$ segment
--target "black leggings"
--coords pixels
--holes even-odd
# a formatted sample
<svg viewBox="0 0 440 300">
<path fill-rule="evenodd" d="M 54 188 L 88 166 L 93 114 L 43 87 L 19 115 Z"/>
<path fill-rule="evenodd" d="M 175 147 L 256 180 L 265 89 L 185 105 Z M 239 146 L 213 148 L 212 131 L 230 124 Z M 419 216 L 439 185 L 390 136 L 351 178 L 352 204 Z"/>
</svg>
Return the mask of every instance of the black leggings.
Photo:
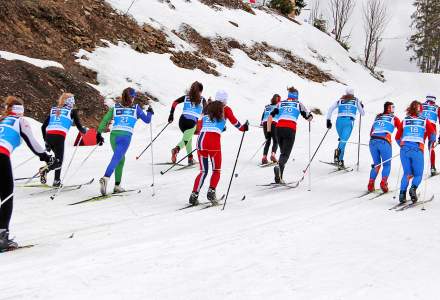
<svg viewBox="0 0 440 300">
<path fill-rule="evenodd" d="M 276 129 L 276 123 L 273 122 L 271 125 L 272 145 L 272 152 L 276 152 L 278 148 L 278 143 Z M 267 138 L 267 122 L 264 122 L 263 125 L 263 131 L 266 141 L 263 154 L 264 155 L 266 156 L 268 154 L 269 148 L 271 144 L 271 139 L 269 138 Z"/>
<path fill-rule="evenodd" d="M 196 126 L 197 122 L 193 120 L 185 118 L 182 114 L 181 117 L 179 119 L 179 127 L 182 132 L 182 133 L 189 129 L 195 128 L 193 127 Z"/>
<path fill-rule="evenodd" d="M 296 131 L 294 129 L 283 127 L 278 127 L 277 130 L 277 136 L 280 147 L 280 151 L 281 153 L 279 159 L 279 165 L 281 173 L 281 178 L 284 171 L 285 165 L 287 162 L 290 156 L 295 140 Z"/>
<path fill-rule="evenodd" d="M 58 168 L 55 172 L 55 180 L 60 180 L 61 170 L 61 166 L 63 162 L 64 155 L 64 151 L 65 137 L 61 135 L 52 134 L 48 134 L 46 138 L 46 141 L 50 146 L 55 155 L 55 158 L 59 160 L 59 164 L 60 165 L 54 166 Z"/>
<path fill-rule="evenodd" d="M 2 201 L 12 194 L 14 189 L 14 183 L 11 164 L 10 158 L 4 154 L 0 154 L 0 197 Z M 3 229 L 9 230 L 9 225 L 11 218 L 13 210 L 13 197 L 12 197 L 0 207 L 0 230 Z"/>
</svg>

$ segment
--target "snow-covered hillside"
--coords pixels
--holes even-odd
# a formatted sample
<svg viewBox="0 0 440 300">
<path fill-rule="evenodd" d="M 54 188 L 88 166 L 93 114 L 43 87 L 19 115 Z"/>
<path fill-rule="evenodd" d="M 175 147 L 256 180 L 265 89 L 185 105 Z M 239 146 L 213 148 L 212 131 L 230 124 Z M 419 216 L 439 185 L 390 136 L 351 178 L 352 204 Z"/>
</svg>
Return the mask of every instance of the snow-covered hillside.
<svg viewBox="0 0 440 300">
<path fill-rule="evenodd" d="M 47 194 L 32 195 L 38 188 L 16 187 L 15 208 L 11 230 L 20 244 L 38 244 L 33 248 L 0 254 L 0 265 L 3 272 L 1 299 L 251 299 L 437 299 L 437 277 L 440 266 L 440 228 L 438 199 L 426 205 L 426 210 L 412 209 L 399 213 L 387 210 L 397 202 L 391 194 L 372 200 L 357 197 L 365 191 L 371 164 L 368 147 L 361 147 L 360 172 L 329 174 L 333 167 L 317 162 L 331 160 L 337 141 L 337 134 L 332 129 L 312 166 L 312 189 L 308 192 L 306 180 L 296 189 L 266 189 L 255 186 L 273 181 L 272 169 L 257 167 L 260 154 L 249 160 L 264 140 L 261 129 L 253 127 L 246 135 L 226 211 L 217 208 L 180 210 L 187 202 L 197 170 L 189 169 L 160 175 L 161 166 L 155 166 L 155 197 L 149 186 L 152 182 L 150 152 L 137 162 L 135 157 L 149 141 L 149 128 L 139 122 L 126 160 L 123 184 L 128 188 L 144 187 L 141 193 L 75 206 L 67 204 L 98 194 L 98 185 L 94 184 L 73 192 L 61 193 L 53 202 Z M 82 64 L 98 73 L 99 89 L 103 95 L 117 96 L 128 84 L 161 100 L 154 107 L 153 132 L 157 133 L 166 123 L 171 101 L 180 96 L 193 80 L 200 80 L 205 86 L 205 96 L 211 96 L 220 88 L 230 92 L 229 103 L 240 120 L 258 124 L 263 107 L 274 93 L 285 95 L 286 86 L 295 85 L 300 90 L 300 98 L 307 107 L 317 107 L 324 111 L 350 84 L 364 102 L 368 115 L 362 119 L 361 143 L 368 143 L 368 135 L 373 117 L 381 110 L 385 100 L 395 101 L 399 116 L 412 99 L 422 99 L 428 92 L 440 95 L 439 76 L 385 71 L 386 82 L 382 83 L 373 78 L 359 65 L 352 62 L 345 51 L 329 37 L 306 24 L 299 25 L 281 17 L 258 10 L 255 15 L 236 10 L 215 10 L 196 1 L 172 0 L 175 10 L 160 1 L 136 1 L 131 12 L 139 23 L 146 22 L 164 31 L 177 47 L 188 50 L 192 47 L 171 32 L 186 22 L 205 37 L 229 37 L 249 45 L 259 41 L 288 50 L 332 75 L 337 81 L 318 83 L 300 77 L 276 65 L 267 67 L 251 59 L 240 49 L 231 50 L 234 65 L 230 68 L 212 60 L 221 76 L 217 77 L 198 70 L 181 69 L 174 65 L 167 54 L 140 54 L 124 44 L 100 48 L 92 52 L 81 51 L 78 55 Z M 286 180 L 299 180 L 308 158 L 308 138 L 307 123 L 300 119 L 293 153 L 285 172 Z M 219 195 L 226 191 L 241 136 L 231 125 L 222 137 L 223 158 L 222 177 L 218 190 Z M 77 183 L 101 177 L 112 154 L 108 134 L 105 143 L 69 183 Z M 154 161 L 169 162 L 171 151 L 181 134 L 176 122 L 154 143 Z M 324 117 L 316 116 L 311 125 L 312 150 L 317 146 L 326 129 Z M 14 170 L 16 177 L 28 176 L 41 165 L 35 158 L 27 165 Z M 422 195 L 439 194 L 435 176 L 421 185 Z M 13 161 L 16 166 L 31 155 L 23 145 L 14 154 Z M 80 148 L 72 165 L 72 174 L 92 148 Z M 346 164 L 355 165 L 357 146 L 349 144 L 347 148 Z M 398 179 L 399 161 L 394 159 L 390 185 L 393 189 Z M 116 8 L 125 12 L 131 0 L 108 0 Z M 70 158 L 75 148 L 67 146 L 65 158 Z M 71 146 L 77 130 L 71 130 L 68 140 Z M 40 132 L 37 122 L 33 123 L 35 134 Z M 351 140 L 357 139 L 357 126 Z M 236 22 L 240 27 L 233 26 L 228 21 Z M 206 184 L 200 195 L 206 194 Z"/>
</svg>

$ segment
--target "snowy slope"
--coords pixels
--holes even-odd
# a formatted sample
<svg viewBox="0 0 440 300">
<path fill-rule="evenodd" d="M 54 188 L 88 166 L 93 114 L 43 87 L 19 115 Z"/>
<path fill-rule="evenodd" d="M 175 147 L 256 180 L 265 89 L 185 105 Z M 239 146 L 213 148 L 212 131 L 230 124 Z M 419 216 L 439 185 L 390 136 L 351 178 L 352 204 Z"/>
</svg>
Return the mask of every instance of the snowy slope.
<svg viewBox="0 0 440 300">
<path fill-rule="evenodd" d="M 436 299 L 438 292 L 440 209 L 437 199 L 426 206 L 426 211 L 414 209 L 399 213 L 387 210 L 397 202 L 389 195 L 373 200 L 355 198 L 365 190 L 371 163 L 367 147 L 361 147 L 360 172 L 328 175 L 332 168 L 317 161 L 331 159 L 337 140 L 336 133 L 332 130 L 312 166 L 312 190 L 308 192 L 306 179 L 296 190 L 265 190 L 255 185 L 272 181 L 272 169 L 257 168 L 259 153 L 254 160 L 250 159 L 263 141 L 261 129 L 254 127 L 247 133 L 226 211 L 217 208 L 176 211 L 186 204 L 197 170 L 170 171 L 162 177 L 159 172 L 166 167 L 154 166 L 156 195 L 152 198 L 150 152 L 137 162 L 135 157 L 149 141 L 149 127 L 139 122 L 127 156 L 123 184 L 127 187 L 144 187 L 141 193 L 72 207 L 67 204 L 98 194 L 97 183 L 74 192 L 63 193 L 52 202 L 47 195 L 29 196 L 39 188 L 16 188 L 15 210 L 11 229 L 20 244 L 37 243 L 36 247 L 0 255 L 0 263 L 3 273 L 1 299 L 251 299 Z M 88 59 L 80 62 L 98 72 L 99 88 L 103 94 L 115 95 L 128 85 L 127 77 L 136 88 L 154 94 L 161 102 L 155 105 L 153 129 L 156 134 L 165 124 L 171 101 L 181 95 L 193 80 L 204 82 L 207 97 L 222 87 L 231 94 L 230 104 L 240 121 L 248 119 L 257 124 L 264 105 L 275 91 L 284 95 L 286 86 L 292 84 L 299 87 L 301 98 L 308 107 L 318 107 L 324 110 L 344 91 L 345 85 L 333 82 L 318 84 L 305 80 L 276 66 L 267 69 L 237 50 L 232 53 L 236 63 L 232 69 L 218 65 L 221 77 L 177 68 L 166 55 L 136 53 L 128 45 L 120 44 L 98 49 L 92 53 L 82 52 Z M 284 45 L 308 61 L 315 59 L 304 44 L 313 44 L 318 53 L 333 58 L 321 68 L 328 70 L 342 82 L 352 85 L 366 104 L 367 114 L 363 121 L 361 142 L 367 143 L 371 121 L 387 98 L 396 101 L 399 117 L 408 103 L 415 98 L 421 98 L 428 92 L 440 94 L 437 76 L 386 71 L 387 82 L 383 84 L 373 79 L 359 66 L 351 62 L 344 52 L 322 34 L 305 25 L 301 27 L 280 19 L 279 28 L 292 37 L 292 43 Z M 131 12 L 141 22 L 152 22 L 170 32 L 184 20 L 207 34 L 229 34 L 244 42 L 268 39 L 275 44 L 287 41 L 277 34 L 252 33 L 250 28 L 240 33 L 222 28 L 225 18 L 238 22 L 241 29 L 267 26 L 274 17 L 260 11 L 254 16 L 227 10 L 216 12 L 194 1 L 172 1 L 177 10 L 170 11 L 166 5 L 155 1 L 137 1 L 136 6 L 150 4 L 149 10 L 138 7 Z M 300 120 L 294 149 L 285 174 L 287 180 L 299 180 L 308 158 L 308 139 L 307 122 Z M 226 192 L 241 134 L 229 125 L 222 138 L 223 158 L 222 179 L 218 188 L 219 195 Z M 112 154 L 107 133 L 106 144 L 98 148 L 93 157 L 71 182 L 75 183 L 101 177 Z M 168 162 L 171 150 L 181 134 L 175 122 L 154 145 L 154 161 Z M 316 147 L 325 131 L 325 119 L 318 115 L 312 123 L 312 150 Z M 27 166 L 14 169 L 15 177 L 28 176 L 41 165 L 35 158 Z M 72 165 L 72 175 L 92 148 L 80 148 Z M 13 156 L 14 166 L 30 157 L 29 152 L 23 145 Z M 437 178 L 426 180 L 426 195 L 438 194 Z M 70 130 L 65 158 L 67 163 L 75 149 L 71 146 L 77 130 Z M 347 145 L 347 165 L 356 163 L 356 145 Z M 395 159 L 389 183 L 393 189 L 398 179 L 399 164 Z M 111 4 L 122 10 L 132 1 L 110 0 Z M 34 122 L 34 133 L 40 134 L 38 124 Z M 351 140 L 357 140 L 357 126 Z M 204 200 L 207 182 L 200 196 Z M 425 195 L 425 184 L 419 190 Z"/>
</svg>

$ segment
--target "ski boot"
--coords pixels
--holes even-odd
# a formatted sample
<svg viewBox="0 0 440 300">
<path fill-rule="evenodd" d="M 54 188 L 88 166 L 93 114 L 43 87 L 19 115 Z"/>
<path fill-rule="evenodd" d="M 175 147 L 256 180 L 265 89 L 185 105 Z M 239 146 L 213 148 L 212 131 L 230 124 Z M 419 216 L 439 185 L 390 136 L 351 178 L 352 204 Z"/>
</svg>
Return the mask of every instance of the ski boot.
<svg viewBox="0 0 440 300">
<path fill-rule="evenodd" d="M 8 230 L 4 229 L 0 229 L 0 252 L 7 250 L 15 249 L 18 248 L 18 244 L 14 241 L 10 239 L 9 238 L 9 234 Z"/>
<path fill-rule="evenodd" d="M 431 172 L 431 176 L 436 176 L 437 174 L 437 172 L 435 166 L 432 166 L 430 170 Z"/>
<path fill-rule="evenodd" d="M 61 186 L 61 181 L 59 179 L 55 179 L 52 186 L 56 188 L 62 187 Z"/>
<path fill-rule="evenodd" d="M 193 154 L 190 154 L 188 157 L 188 165 L 193 165 L 195 163 L 194 160 Z"/>
<path fill-rule="evenodd" d="M 216 192 L 215 189 L 211 188 L 209 188 L 207 194 L 207 198 L 212 204 L 213 205 L 217 205 L 219 204 L 216 196 Z"/>
<path fill-rule="evenodd" d="M 338 147 L 336 150 L 335 148 L 334 155 L 334 163 L 337 164 L 339 163 L 339 157 L 340 151 Z"/>
<path fill-rule="evenodd" d="M 281 182 L 280 167 L 279 166 L 275 166 L 274 169 L 274 173 L 275 177 L 274 179 L 275 183 L 280 184 L 278 183 L 282 183 Z"/>
<path fill-rule="evenodd" d="M 411 200 L 414 204 L 415 203 L 418 201 L 417 191 L 417 187 L 413 186 L 412 186 L 409 191 L 409 196 L 410 194 Z"/>
<path fill-rule="evenodd" d="M 176 163 L 177 159 L 177 155 L 180 150 L 181 149 L 177 146 L 174 148 L 173 148 L 171 152 L 172 152 L 172 156 L 171 159 L 172 163 Z"/>
<path fill-rule="evenodd" d="M 375 186 L 374 188 L 375 180 L 373 179 L 369 179 L 368 187 L 367 188 L 370 193 L 375 191 Z"/>
<path fill-rule="evenodd" d="M 104 177 L 106 176 L 102 177 L 99 181 L 100 185 L 100 191 L 103 196 L 105 196 L 107 193 L 107 186 L 109 179 L 109 177 Z"/>
<path fill-rule="evenodd" d="M 387 193 L 389 190 L 387 180 L 387 178 L 382 178 L 381 183 L 380 181 L 380 186 L 383 192 L 383 193 Z"/>
<path fill-rule="evenodd" d="M 49 171 L 49 170 L 48 166 L 44 166 L 39 169 L 40 181 L 41 184 L 46 184 L 47 182 L 47 175 Z"/>
<path fill-rule="evenodd" d="M 404 191 L 400 191 L 399 198 L 399 202 L 402 204 L 406 203 L 407 199 L 406 201 L 406 190 Z"/>
<path fill-rule="evenodd" d="M 344 166 L 344 162 L 343 160 L 339 160 L 337 164 L 338 170 L 342 170 L 346 169 L 345 164 Z"/>
<path fill-rule="evenodd" d="M 272 152 L 271 155 L 270 159 L 273 163 L 277 163 L 278 161 L 276 157 L 276 156 L 275 152 Z"/>
<path fill-rule="evenodd" d="M 199 193 L 197 192 L 192 192 L 189 199 L 189 203 L 194 206 L 195 206 L 199 205 L 198 196 L 199 198 Z"/>
<path fill-rule="evenodd" d="M 267 155 L 263 155 L 261 162 L 262 165 L 265 165 L 269 163 L 267 157 Z"/>
<path fill-rule="evenodd" d="M 126 191 L 123 187 L 120 186 L 120 184 L 118 184 L 114 186 L 113 194 L 114 193 L 122 193 Z"/>
</svg>

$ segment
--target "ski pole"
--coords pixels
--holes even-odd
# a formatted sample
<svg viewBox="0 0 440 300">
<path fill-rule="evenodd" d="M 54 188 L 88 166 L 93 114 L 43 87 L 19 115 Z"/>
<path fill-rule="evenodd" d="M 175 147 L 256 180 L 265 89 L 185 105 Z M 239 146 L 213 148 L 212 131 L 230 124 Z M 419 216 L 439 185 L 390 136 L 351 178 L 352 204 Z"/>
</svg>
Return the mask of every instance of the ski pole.
<svg viewBox="0 0 440 300">
<path fill-rule="evenodd" d="M 160 171 L 161 175 L 164 175 L 165 174 L 181 162 L 188 157 L 198 149 L 195 149 L 193 150 L 188 154 L 184 157 L 175 163 L 167 169 L 164 171 Z"/>
<path fill-rule="evenodd" d="M 311 159 L 311 124 L 309 121 L 309 137 L 308 154 L 309 162 Z M 309 170 L 308 175 L 309 175 L 308 182 L 309 180 L 308 187 L 308 191 L 311 191 L 311 170 Z"/>
<path fill-rule="evenodd" d="M 357 170 L 359 173 L 360 163 L 360 147 L 361 141 L 360 143 L 361 137 L 361 131 L 362 119 L 362 115 L 360 115 L 359 122 L 359 126 L 358 143 L 358 147 L 357 164 Z"/>
<path fill-rule="evenodd" d="M 152 181 L 152 185 L 151 183 L 152 191 L 152 195 L 154 198 L 155 194 L 155 183 L 154 166 L 154 160 L 153 143 L 153 133 L 152 124 L 150 121 L 150 132 L 151 156 L 151 163 Z"/>
<path fill-rule="evenodd" d="M 373 168 L 379 167 L 395 158 L 399 156 L 400 156 L 400 154 L 396 154 L 398 155 L 395 155 L 388 159 L 378 164 L 373 166 Z"/>
<path fill-rule="evenodd" d="M 5 203 L 10 199 L 13 197 L 14 193 L 11 193 L 10 195 L 5 198 L 5 199 L 0 202 L 0 209 L 4 204 Z"/>
<path fill-rule="evenodd" d="M 235 173 L 235 177 L 238 177 L 240 173 L 241 173 L 248 167 L 248 163 L 250 163 L 254 158 L 261 150 L 266 143 L 266 141 L 264 141 L 263 144 L 261 144 L 256 151 L 250 158 L 247 162 L 246 166 L 243 167 L 240 171 L 240 172 Z"/>
<path fill-rule="evenodd" d="M 402 168 L 402 164 L 399 164 L 399 167 L 398 174 L 395 187 L 395 191 L 394 194 L 393 199 L 396 199 L 397 198 L 397 194 L 399 189 L 398 188 L 400 177 L 401 172 Z"/>
<path fill-rule="evenodd" d="M 233 171 L 230 180 L 229 185 L 227 191 L 222 209 L 223 211 L 225 208 L 226 204 L 230 190 L 231 186 L 234 176 L 234 175 L 238 160 L 241 150 L 242 146 L 246 131 L 243 131 L 243 132 L 240 143 L 236 158 L 234 165 Z"/>
<path fill-rule="evenodd" d="M 69 180 L 66 180 L 62 183 L 64 184 L 60 186 L 59 190 L 60 190 L 59 192 L 64 189 L 65 184 L 63 183 L 67 183 L 70 182 L 70 179 L 75 177 L 76 174 L 81 170 L 83 166 L 86 162 L 88 160 L 98 147 L 100 145 L 96 145 L 90 152 L 86 157 L 80 164 L 80 165 L 70 177 L 69 175 Z"/>
<path fill-rule="evenodd" d="M 153 143 L 161 134 L 171 123 L 167 123 L 163 128 L 150 143 L 151 144 L 148 144 L 146 148 L 136 157 L 136 160 L 138 160 L 144 153 Z"/>
<path fill-rule="evenodd" d="M 331 130 L 329 129 L 328 128 L 324 135 L 314 153 L 309 161 L 308 165 L 306 167 L 303 171 L 303 174 L 300 180 L 296 183 L 296 187 L 305 179 L 305 175 L 309 169 L 312 162 L 321 146 L 328 133 Z"/>
<path fill-rule="evenodd" d="M 37 156 L 33 155 L 31 157 L 20 163 L 16 166 L 14 167 L 14 171 L 15 170 L 24 165 L 30 161 Z"/>
<path fill-rule="evenodd" d="M 65 171 L 59 187 L 54 194 L 50 196 L 50 199 L 53 200 L 58 196 L 61 190 L 66 177 L 68 173 L 74 158 L 76 154 L 83 136 L 81 134 L 80 140 L 79 138 L 78 143 L 73 153 L 71 158 Z"/>
<path fill-rule="evenodd" d="M 363 146 L 368 146 L 369 148 L 369 144 L 363 143 L 354 142 L 346 141 L 342 141 L 341 143 L 351 144 Z"/>
</svg>

